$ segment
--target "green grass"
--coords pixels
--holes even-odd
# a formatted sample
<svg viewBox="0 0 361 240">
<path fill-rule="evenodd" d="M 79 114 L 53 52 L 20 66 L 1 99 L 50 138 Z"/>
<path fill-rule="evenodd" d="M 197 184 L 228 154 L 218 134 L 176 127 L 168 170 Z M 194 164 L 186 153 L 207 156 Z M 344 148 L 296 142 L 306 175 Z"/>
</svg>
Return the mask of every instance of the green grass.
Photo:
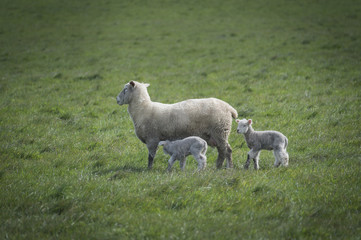
<svg viewBox="0 0 361 240">
<path fill-rule="evenodd" d="M 2 0 L 0 11 L 0 239 L 361 239 L 361 192 L 360 188 L 361 140 L 361 54 L 360 1 L 261 1 L 215 1 L 96 1 Z M 130 79 L 150 83 L 149 92 L 153 101 L 171 103 L 190 98 L 216 97 L 226 101 L 236 108 L 241 118 L 253 118 L 255 130 L 275 129 L 283 132 L 289 140 L 290 167 L 273 169 L 273 156 L 271 152 L 261 152 L 260 171 L 242 170 L 248 150 L 242 136 L 235 133 L 236 122 L 229 140 L 233 150 L 234 170 L 215 170 L 217 151 L 211 148 L 207 151 L 208 167 L 203 173 L 195 173 L 196 161 L 189 156 L 185 173 L 176 164 L 172 173 L 165 172 L 168 157 L 158 150 L 153 171 L 147 171 L 147 149 L 135 136 L 133 126 L 125 106 L 119 107 L 114 98 Z"/>
</svg>

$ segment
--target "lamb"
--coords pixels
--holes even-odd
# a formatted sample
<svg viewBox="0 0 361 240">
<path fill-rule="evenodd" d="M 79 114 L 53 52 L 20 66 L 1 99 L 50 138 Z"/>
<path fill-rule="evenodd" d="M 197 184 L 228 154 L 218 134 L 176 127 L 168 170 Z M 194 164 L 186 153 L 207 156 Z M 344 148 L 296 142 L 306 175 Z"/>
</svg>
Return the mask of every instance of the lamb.
<svg viewBox="0 0 361 240">
<path fill-rule="evenodd" d="M 206 141 L 201 138 L 195 136 L 191 136 L 181 140 L 172 141 L 166 140 L 168 141 L 160 141 L 158 145 L 163 147 L 164 153 L 169 154 L 171 157 L 168 162 L 168 171 L 170 171 L 173 165 L 176 160 L 180 160 L 180 167 L 183 171 L 185 167 L 186 156 L 192 155 L 197 160 L 198 164 L 198 171 L 205 169 L 206 165 L 206 157 L 207 145 Z"/>
<path fill-rule="evenodd" d="M 237 118 L 237 111 L 227 103 L 221 100 L 215 98 L 197 99 L 191 99 L 172 104 L 165 104 L 151 101 L 147 88 L 149 84 L 140 83 L 135 81 L 131 81 L 124 86 L 124 88 L 117 97 L 117 102 L 119 105 L 128 104 L 128 112 L 133 122 L 136 135 L 148 147 L 148 169 L 152 168 L 154 158 L 160 141 L 171 140 L 177 140 L 192 136 L 197 136 L 205 140 L 209 146 L 218 148 L 218 157 L 216 162 L 217 168 L 221 168 L 226 157 L 227 161 L 227 168 L 233 167 L 232 158 L 232 149 L 228 142 L 228 138 L 231 130 L 232 118 Z"/>
<path fill-rule="evenodd" d="M 244 166 L 245 169 L 248 169 L 250 163 L 250 159 L 253 159 L 254 163 L 254 167 L 257 171 L 259 168 L 259 156 L 261 150 L 272 150 L 275 158 L 274 166 L 277 167 L 282 163 L 284 166 L 288 166 L 289 156 L 286 150 L 288 143 L 288 139 L 282 133 L 275 131 L 255 131 L 252 127 L 252 121 L 250 118 L 249 120 L 243 119 L 241 120 L 237 119 L 236 121 L 238 124 L 237 133 L 244 134 L 245 139 L 248 147 L 251 149 L 248 153 L 247 160 Z"/>
</svg>

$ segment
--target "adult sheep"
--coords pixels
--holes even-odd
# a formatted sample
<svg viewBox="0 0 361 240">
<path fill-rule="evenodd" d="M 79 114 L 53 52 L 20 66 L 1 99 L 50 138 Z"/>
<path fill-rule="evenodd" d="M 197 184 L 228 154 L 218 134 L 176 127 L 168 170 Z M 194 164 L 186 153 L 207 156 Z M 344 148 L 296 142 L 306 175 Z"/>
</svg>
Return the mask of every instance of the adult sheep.
<svg viewBox="0 0 361 240">
<path fill-rule="evenodd" d="M 191 136 L 198 136 L 202 138 L 212 147 L 216 147 L 218 151 L 218 156 L 216 164 L 217 168 L 221 168 L 226 157 L 227 161 L 227 168 L 233 167 L 232 158 L 232 150 L 228 142 L 228 137 L 231 131 L 232 118 L 237 119 L 237 111 L 225 102 L 215 98 L 199 99 L 192 99 L 172 104 L 165 104 L 151 101 L 147 88 L 149 84 L 140 83 L 135 81 L 131 81 L 124 86 L 124 88 L 117 97 L 117 102 L 119 105 L 128 104 L 128 112 L 133 122 L 136 135 L 147 147 L 149 152 L 148 157 L 148 168 L 151 170 L 159 141 L 182 139 Z"/>
</svg>

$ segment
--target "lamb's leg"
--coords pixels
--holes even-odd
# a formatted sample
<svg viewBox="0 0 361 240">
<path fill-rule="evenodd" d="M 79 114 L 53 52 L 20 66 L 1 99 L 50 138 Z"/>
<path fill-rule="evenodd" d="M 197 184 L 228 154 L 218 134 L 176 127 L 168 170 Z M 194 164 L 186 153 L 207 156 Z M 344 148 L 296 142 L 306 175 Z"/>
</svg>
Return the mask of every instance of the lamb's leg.
<svg viewBox="0 0 361 240">
<path fill-rule="evenodd" d="M 250 161 L 250 156 L 248 152 L 247 157 L 247 159 L 245 164 L 244 165 L 244 169 L 246 169 L 246 171 L 249 167 Z"/>
<path fill-rule="evenodd" d="M 256 155 L 254 159 L 253 158 L 254 164 L 254 168 L 255 170 L 259 170 L 259 162 L 260 150 Z"/>
<path fill-rule="evenodd" d="M 206 158 L 205 154 L 207 150 L 207 146 L 206 144 L 204 145 L 195 144 L 191 146 L 190 151 L 190 152 L 198 163 L 198 171 L 204 169 L 205 167 Z"/>
<path fill-rule="evenodd" d="M 281 155 L 280 154 L 280 150 L 278 149 L 274 149 L 273 152 L 275 158 L 274 167 L 279 167 L 282 161 Z"/>
<path fill-rule="evenodd" d="M 199 155 L 194 155 L 194 158 L 197 160 L 198 164 L 198 169 L 196 170 L 200 171 L 204 169 L 205 169 L 206 165 L 206 156 L 202 154 L 197 154 Z"/>
<path fill-rule="evenodd" d="M 207 149 L 208 148 L 207 144 L 205 144 L 200 155 L 202 157 L 203 167 L 202 165 L 202 170 L 206 168 L 207 163 L 207 159 L 206 155 Z"/>
<path fill-rule="evenodd" d="M 207 145 L 205 145 L 202 150 L 201 153 L 201 154 L 205 155 L 207 150 Z"/>
<path fill-rule="evenodd" d="M 180 167 L 182 171 L 184 171 L 186 163 L 186 159 L 184 156 L 184 158 L 180 160 Z"/>
<path fill-rule="evenodd" d="M 255 168 L 256 166 L 255 160 L 256 162 L 257 160 L 257 166 L 258 164 L 258 160 L 255 159 L 259 156 L 260 151 L 259 150 L 251 149 L 248 153 L 247 160 L 244 166 L 245 169 L 248 169 L 250 162 L 251 159 L 253 159 L 255 164 Z"/>
<path fill-rule="evenodd" d="M 207 158 L 205 154 L 201 154 L 202 162 L 202 169 L 203 171 L 206 167 L 207 163 Z"/>
<path fill-rule="evenodd" d="M 170 171 L 171 171 L 173 165 L 176 160 L 175 156 L 173 155 L 172 155 L 168 162 L 168 166 L 167 170 Z"/>
<path fill-rule="evenodd" d="M 283 149 L 279 151 L 280 158 L 280 162 L 283 166 L 287 167 L 288 166 L 289 156 L 286 150 L 284 149 Z"/>
<path fill-rule="evenodd" d="M 286 150 L 284 152 L 285 156 L 284 161 L 284 166 L 286 166 L 287 167 L 289 163 L 289 156 Z"/>
</svg>

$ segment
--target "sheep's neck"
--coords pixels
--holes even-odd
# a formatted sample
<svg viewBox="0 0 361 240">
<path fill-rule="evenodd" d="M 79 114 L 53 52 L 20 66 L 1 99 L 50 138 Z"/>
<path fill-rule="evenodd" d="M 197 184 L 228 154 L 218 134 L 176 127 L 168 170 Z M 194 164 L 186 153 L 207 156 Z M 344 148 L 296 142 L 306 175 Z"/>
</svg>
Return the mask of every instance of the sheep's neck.
<svg viewBox="0 0 361 240">
<path fill-rule="evenodd" d="M 133 121 L 133 122 L 137 122 L 138 117 L 141 117 L 142 115 L 142 111 L 143 113 L 145 109 L 149 108 L 149 107 L 151 104 L 152 103 L 150 99 L 141 99 L 143 100 L 134 101 L 130 103 L 128 107 L 128 111 Z"/>
</svg>

